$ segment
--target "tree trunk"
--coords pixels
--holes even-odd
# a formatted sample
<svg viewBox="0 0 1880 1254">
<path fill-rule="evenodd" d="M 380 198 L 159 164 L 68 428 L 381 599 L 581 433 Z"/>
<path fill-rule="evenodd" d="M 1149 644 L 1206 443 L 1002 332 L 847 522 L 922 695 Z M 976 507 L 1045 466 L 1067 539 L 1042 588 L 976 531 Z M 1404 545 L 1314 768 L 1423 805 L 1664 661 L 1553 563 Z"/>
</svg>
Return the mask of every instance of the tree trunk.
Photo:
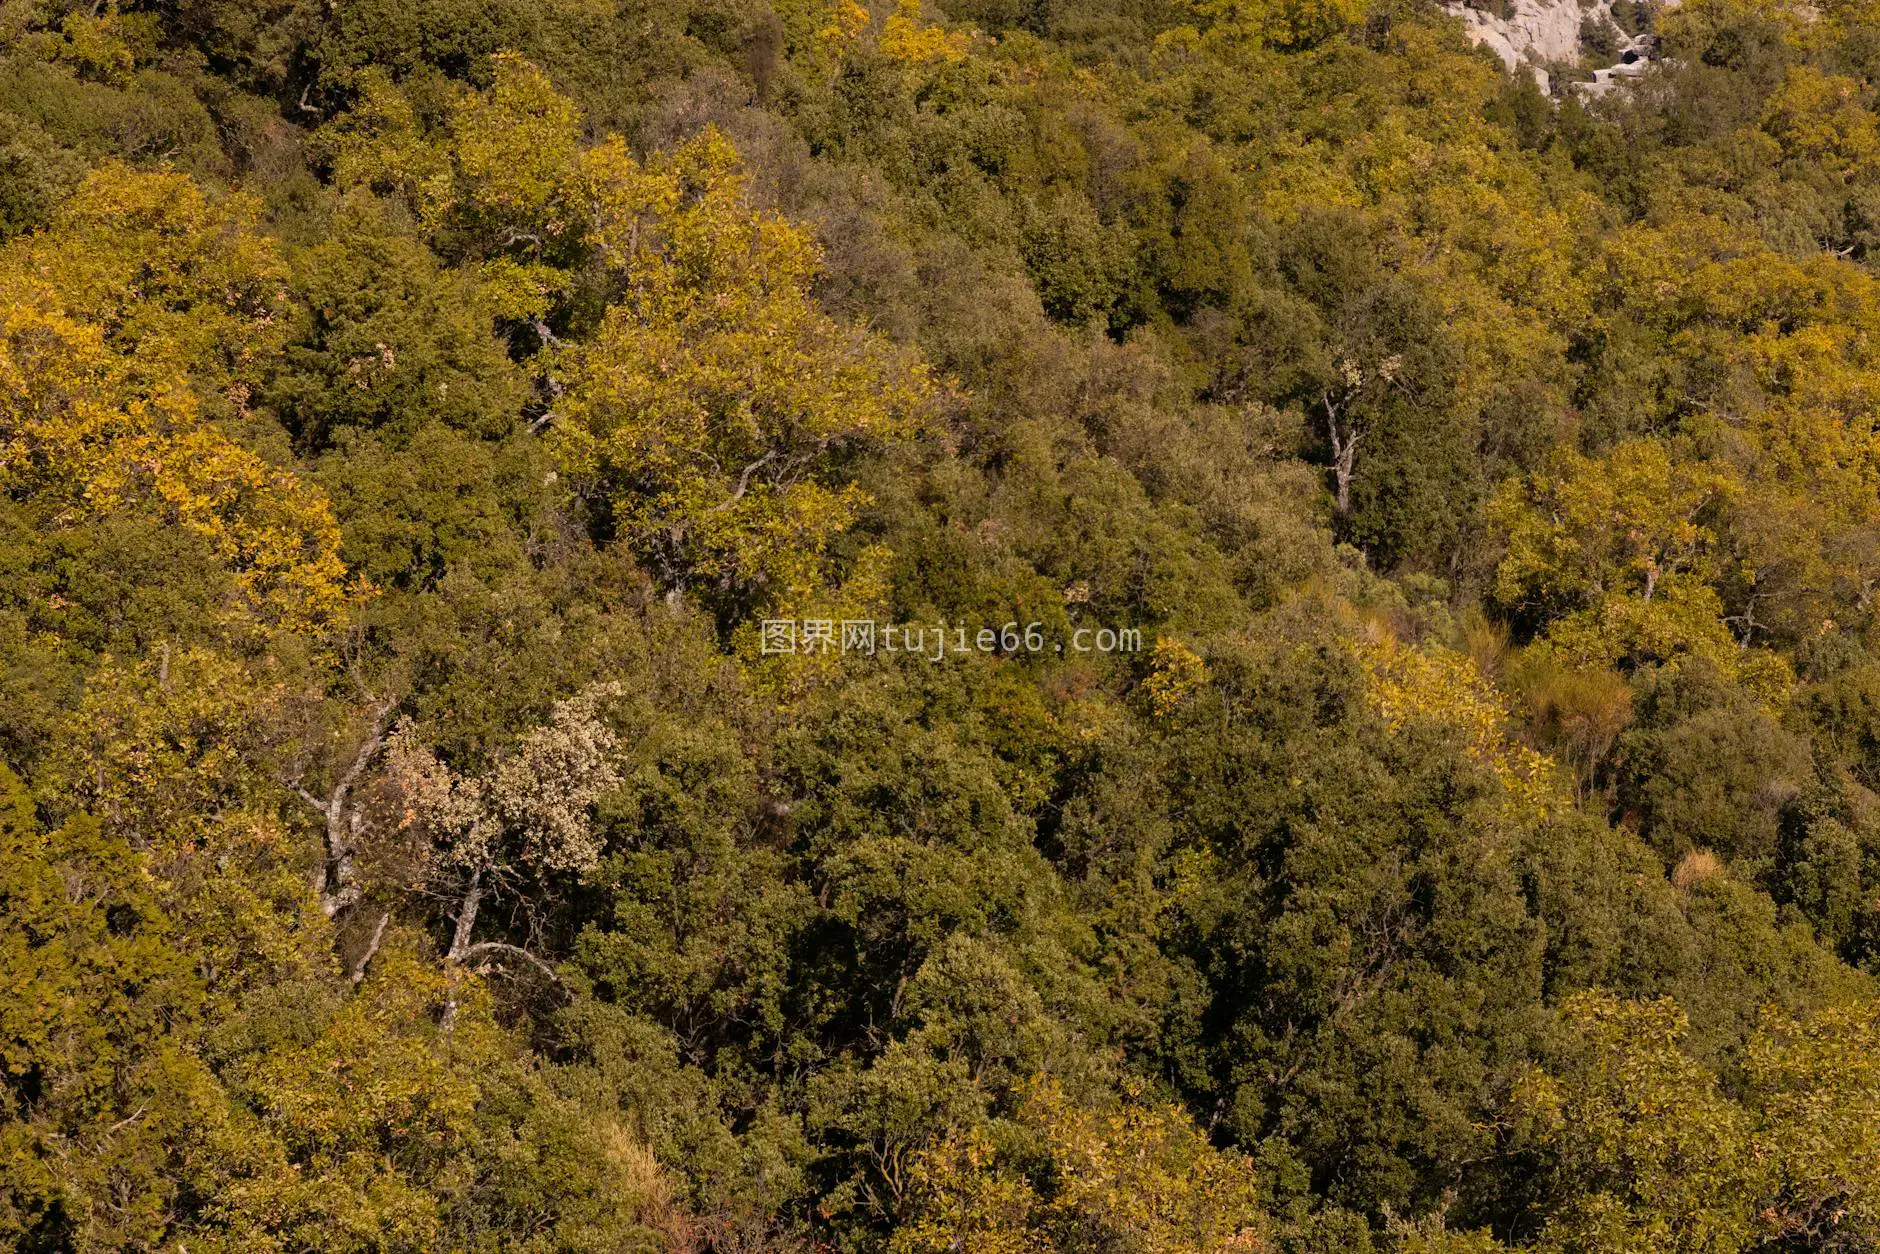
<svg viewBox="0 0 1880 1254">
<path fill-rule="evenodd" d="M 446 960 L 453 964 L 461 962 L 471 945 L 471 939 L 480 904 L 482 894 L 480 869 L 472 870 L 456 919 L 452 943 Z"/>
<path fill-rule="evenodd" d="M 1333 455 L 1332 467 L 1334 476 L 1336 509 L 1341 517 L 1350 514 L 1350 488 L 1354 475 L 1356 451 L 1363 434 L 1348 423 L 1341 432 L 1338 406 L 1328 393 L 1322 399 L 1328 422 L 1328 436 Z"/>
<path fill-rule="evenodd" d="M 447 1032 L 453 1027 L 458 1010 L 457 985 L 461 963 L 472 948 L 471 939 L 482 895 L 481 880 L 481 868 L 472 869 L 456 919 L 452 942 L 446 958 L 448 990 L 441 1024 Z"/>
<path fill-rule="evenodd" d="M 383 746 L 386 733 L 396 702 L 388 698 L 375 708 L 371 728 L 352 762 L 323 802 L 296 785 L 295 791 L 324 818 L 323 858 L 310 878 L 324 915 L 330 919 L 357 902 L 363 893 L 357 879 L 356 855 L 359 835 L 364 823 L 363 815 L 352 804 L 352 795 L 361 777 Z"/>
</svg>

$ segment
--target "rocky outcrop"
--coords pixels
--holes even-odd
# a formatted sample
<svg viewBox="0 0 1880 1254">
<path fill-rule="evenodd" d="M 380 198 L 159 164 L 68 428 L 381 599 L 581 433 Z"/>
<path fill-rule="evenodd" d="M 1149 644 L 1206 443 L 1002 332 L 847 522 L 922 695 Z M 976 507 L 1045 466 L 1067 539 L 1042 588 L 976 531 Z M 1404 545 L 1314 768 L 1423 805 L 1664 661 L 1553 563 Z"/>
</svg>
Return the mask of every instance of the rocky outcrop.
<svg viewBox="0 0 1880 1254">
<path fill-rule="evenodd" d="M 1569 86 L 1580 95 L 1600 95 L 1629 80 L 1643 74 L 1652 60 L 1656 59 L 1659 47 L 1657 37 L 1651 34 L 1640 34 L 1620 48 L 1620 60 L 1608 67 L 1595 70 L 1592 81 L 1575 82 Z"/>
<path fill-rule="evenodd" d="M 1510 15 L 1505 17 L 1461 4 L 1445 4 L 1445 10 L 1462 18 L 1470 38 L 1498 53 L 1510 70 L 1547 62 L 1575 62 L 1580 54 L 1580 33 L 1582 18 L 1610 14 L 1610 0 L 1601 0 L 1598 9 L 1582 9 L 1576 0 L 1512 0 Z"/>
<path fill-rule="evenodd" d="M 1493 50 L 1511 71 L 1528 70 L 1546 92 L 1551 88 L 1546 65 L 1576 65 L 1582 63 L 1581 31 L 1583 22 L 1611 25 L 1612 0 L 1506 0 L 1504 15 L 1452 1 L 1444 4 L 1446 11 L 1462 19 L 1470 39 Z M 1658 51 L 1657 37 L 1648 33 L 1620 39 L 1613 64 L 1593 70 L 1593 80 L 1565 83 L 1565 89 L 1596 96 L 1643 72 Z M 1666 0 L 1660 7 L 1671 7 L 1677 0 Z"/>
</svg>

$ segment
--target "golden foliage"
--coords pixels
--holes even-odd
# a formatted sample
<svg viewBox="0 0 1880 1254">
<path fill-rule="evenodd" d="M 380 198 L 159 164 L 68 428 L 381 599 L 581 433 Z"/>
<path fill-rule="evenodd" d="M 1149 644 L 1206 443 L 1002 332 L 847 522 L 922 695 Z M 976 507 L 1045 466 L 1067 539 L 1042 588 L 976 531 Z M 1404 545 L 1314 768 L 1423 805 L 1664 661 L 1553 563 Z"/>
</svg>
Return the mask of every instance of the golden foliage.
<svg viewBox="0 0 1880 1254">
<path fill-rule="evenodd" d="M 869 498 L 858 486 L 826 480 L 823 469 L 839 451 L 909 438 L 921 427 L 937 393 L 926 367 L 863 328 L 840 324 L 819 311 L 810 292 L 820 259 L 808 232 L 745 203 L 736 152 L 723 136 L 711 130 L 642 169 L 620 150 L 608 155 L 618 172 L 610 187 L 617 201 L 600 236 L 628 275 L 628 289 L 591 342 L 573 354 L 565 417 L 552 438 L 567 469 L 611 497 L 620 530 L 643 550 L 667 581 L 758 588 L 772 605 L 796 604 L 825 581 L 821 557 L 830 539 L 853 522 Z"/>
<path fill-rule="evenodd" d="M 1457 732 L 1470 756 L 1493 772 L 1519 813 L 1539 815 L 1558 809 L 1564 803 L 1555 764 L 1543 754 L 1510 739 L 1510 711 L 1468 656 L 1440 646 L 1408 647 L 1381 631 L 1351 644 L 1368 678 L 1367 693 L 1392 732 L 1415 720 L 1431 720 Z"/>
<path fill-rule="evenodd" d="M 1210 34 L 1233 40 L 1248 39 L 1283 49 L 1309 48 L 1364 20 L 1369 8 L 1368 0 L 1193 0 L 1192 9 L 1210 22 Z"/>
<path fill-rule="evenodd" d="M 1714 584 L 1733 571 L 1731 557 L 1710 519 L 1727 509 L 1738 493 L 1738 481 L 1723 469 L 1698 461 L 1680 461 L 1661 441 L 1644 439 L 1623 442 L 1598 459 L 1567 450 L 1557 455 L 1551 470 L 1508 481 L 1494 500 L 1493 513 L 1508 535 L 1508 551 L 1497 571 L 1496 595 L 1505 606 L 1539 616 L 1550 624 L 1538 648 L 1571 670 L 1678 663 L 1686 655 L 1701 657 L 1770 698 L 1781 695 L 1789 683 L 1786 665 L 1768 650 L 1743 648 L 1723 622 L 1724 606 Z"/>
<path fill-rule="evenodd" d="M 1054 1077 L 1036 1077 L 1027 1088 L 1016 1121 L 1050 1158 L 1050 1187 L 1043 1192 L 1006 1162 L 986 1128 L 955 1132 L 919 1156 L 914 1174 L 918 1213 L 894 1234 L 893 1254 L 942 1254 L 951 1250 L 995 1254 L 1100 1248 L 1139 1254 L 1247 1254 L 1268 1248 L 1258 1185 L 1247 1159 L 1215 1150 L 1178 1107 L 1152 1102 L 1136 1087 L 1127 1088 L 1121 1101 L 1099 1108 L 1073 1100 Z"/>
<path fill-rule="evenodd" d="M 340 181 L 400 190 L 431 227 L 480 242 L 489 301 L 501 316 L 533 322 L 547 344 L 546 318 L 582 268 L 605 273 L 617 293 L 597 330 L 580 342 L 546 348 L 539 359 L 558 396 L 548 437 L 575 489 L 607 504 L 614 528 L 668 586 L 741 593 L 774 606 L 796 605 L 828 582 L 822 557 L 830 539 L 853 524 L 869 497 L 828 472 L 839 456 L 913 436 L 926 422 L 940 390 L 920 360 L 859 325 L 840 323 L 821 312 L 811 293 L 822 259 L 809 230 L 749 205 L 736 148 L 715 128 L 642 164 L 617 136 L 583 147 L 579 112 L 537 66 L 509 53 L 494 59 L 494 86 L 458 100 L 444 134 L 422 138 L 409 105 L 388 81 L 369 80 L 360 114 L 338 120 L 322 133 Z"/>
<path fill-rule="evenodd" d="M 1206 683 L 1208 678 L 1205 662 L 1177 638 L 1159 636 L 1150 659 L 1151 672 L 1142 684 L 1156 716 L 1166 718 Z"/>
<path fill-rule="evenodd" d="M 236 406 L 246 399 L 245 372 L 277 336 L 280 263 L 271 245 L 253 231 L 251 203 L 211 204 L 184 176 L 107 166 L 91 174 L 49 231 L 14 242 L 0 258 L 0 480 L 13 492 L 43 503 L 54 527 L 125 510 L 151 515 L 206 539 L 245 593 L 249 608 L 267 621 L 299 628 L 317 627 L 337 613 L 344 599 L 338 528 L 324 495 L 230 439 L 202 415 L 198 389 L 223 389 Z"/>
<path fill-rule="evenodd" d="M 922 24 L 919 0 L 898 0 L 896 9 L 885 21 L 878 45 L 880 53 L 889 59 L 919 65 L 959 62 L 964 59 L 971 45 L 972 35 L 965 32 L 949 32 L 939 25 Z"/>
</svg>

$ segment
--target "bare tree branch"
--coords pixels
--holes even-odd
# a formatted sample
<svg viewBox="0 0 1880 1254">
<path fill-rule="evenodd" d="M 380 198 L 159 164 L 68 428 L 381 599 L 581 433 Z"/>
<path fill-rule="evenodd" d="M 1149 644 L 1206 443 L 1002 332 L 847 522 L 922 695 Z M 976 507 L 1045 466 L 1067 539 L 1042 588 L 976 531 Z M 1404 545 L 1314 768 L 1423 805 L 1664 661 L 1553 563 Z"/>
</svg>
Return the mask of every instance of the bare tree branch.
<svg viewBox="0 0 1880 1254">
<path fill-rule="evenodd" d="M 1350 489 L 1354 474 L 1356 453 L 1364 432 L 1354 424 L 1348 424 L 1341 433 L 1339 418 L 1341 407 L 1328 392 L 1322 395 L 1322 403 L 1327 415 L 1328 434 L 1333 453 L 1333 465 L 1337 511 L 1342 515 L 1348 514 L 1350 509 Z"/>
<path fill-rule="evenodd" d="M 296 795 L 324 816 L 324 857 L 312 876 L 323 914 L 330 919 L 357 902 L 361 895 L 355 860 L 358 834 L 363 824 L 363 816 L 350 806 L 354 789 L 382 747 L 396 701 L 386 697 L 375 706 L 370 732 L 324 802 L 297 783 L 291 786 Z"/>
<path fill-rule="evenodd" d="M 482 868 L 472 868 L 456 917 L 452 943 L 445 960 L 452 963 L 459 963 L 470 947 L 470 941 L 483 895 Z"/>
<path fill-rule="evenodd" d="M 353 963 L 348 973 L 349 982 L 355 987 L 362 982 L 369 964 L 379 951 L 390 920 L 391 911 L 385 908 L 381 913 L 365 949 Z"/>
<path fill-rule="evenodd" d="M 720 512 L 731 507 L 746 495 L 751 480 L 755 473 L 778 456 L 776 450 L 772 450 L 743 468 L 735 488 L 729 497 L 704 511 L 708 514 Z"/>
<path fill-rule="evenodd" d="M 557 984 L 565 986 L 565 982 L 547 961 L 518 946 L 502 942 L 486 941 L 468 947 L 458 958 L 459 966 L 485 954 L 502 954 L 517 957 L 527 961 Z"/>
</svg>

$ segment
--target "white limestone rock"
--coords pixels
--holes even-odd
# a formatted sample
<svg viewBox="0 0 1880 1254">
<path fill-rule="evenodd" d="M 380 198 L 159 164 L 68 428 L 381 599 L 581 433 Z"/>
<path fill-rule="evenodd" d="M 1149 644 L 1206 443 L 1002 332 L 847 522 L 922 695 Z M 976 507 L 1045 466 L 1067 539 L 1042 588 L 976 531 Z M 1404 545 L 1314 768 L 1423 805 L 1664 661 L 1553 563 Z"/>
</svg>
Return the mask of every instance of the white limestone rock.
<svg viewBox="0 0 1880 1254">
<path fill-rule="evenodd" d="M 1544 65 L 1550 63 L 1578 64 L 1581 60 L 1580 32 L 1583 21 L 1609 22 L 1612 0 L 1512 0 L 1510 16 L 1504 17 L 1451 0 L 1445 0 L 1444 10 L 1462 19 L 1470 39 L 1493 50 L 1512 73 L 1524 69 L 1533 75 L 1544 94 L 1551 86 Z M 1595 69 L 1593 81 L 1567 84 L 1569 90 L 1596 96 L 1639 75 L 1658 54 L 1657 37 L 1647 34 L 1626 40 L 1618 48 L 1618 61 L 1614 65 Z M 1661 0 L 1660 10 L 1675 7 L 1677 0 Z"/>
<path fill-rule="evenodd" d="M 1609 0 L 1602 0 L 1596 8 L 1582 9 L 1576 0 L 1513 0 L 1512 16 L 1505 18 L 1457 3 L 1445 4 L 1445 10 L 1462 18 L 1470 38 L 1494 50 L 1510 71 L 1535 62 L 1560 61 L 1573 62 L 1579 58 L 1581 20 L 1587 16 L 1596 19 L 1609 11 Z"/>
</svg>

